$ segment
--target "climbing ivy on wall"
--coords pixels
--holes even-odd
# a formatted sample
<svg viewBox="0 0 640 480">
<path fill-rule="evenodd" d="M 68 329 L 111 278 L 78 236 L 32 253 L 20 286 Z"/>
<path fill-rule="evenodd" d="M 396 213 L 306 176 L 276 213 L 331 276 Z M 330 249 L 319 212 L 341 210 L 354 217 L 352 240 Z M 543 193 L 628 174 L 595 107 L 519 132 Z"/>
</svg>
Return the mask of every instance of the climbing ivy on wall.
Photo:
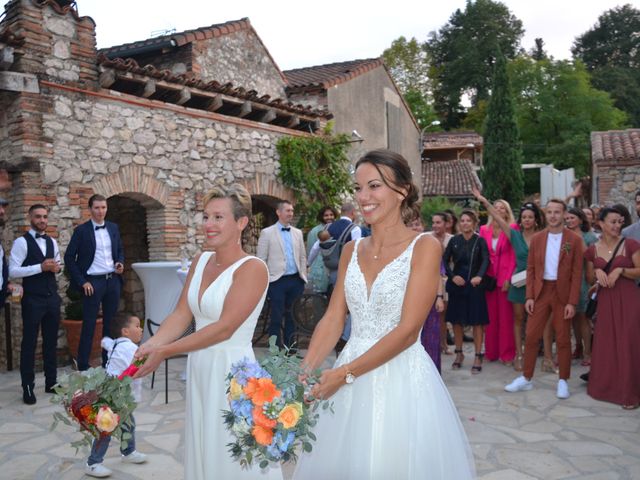
<svg viewBox="0 0 640 480">
<path fill-rule="evenodd" d="M 350 172 L 350 162 L 346 153 L 350 145 L 348 135 L 342 134 L 334 135 L 330 122 L 321 135 L 310 137 L 283 137 L 277 142 L 276 146 L 280 159 L 280 170 L 278 175 L 283 184 L 294 191 L 296 216 L 299 217 L 298 226 L 302 228 L 308 228 L 313 226 L 317 223 L 316 216 L 321 207 L 327 205 L 338 207 L 346 195 L 351 193 L 352 179 Z"/>
</svg>

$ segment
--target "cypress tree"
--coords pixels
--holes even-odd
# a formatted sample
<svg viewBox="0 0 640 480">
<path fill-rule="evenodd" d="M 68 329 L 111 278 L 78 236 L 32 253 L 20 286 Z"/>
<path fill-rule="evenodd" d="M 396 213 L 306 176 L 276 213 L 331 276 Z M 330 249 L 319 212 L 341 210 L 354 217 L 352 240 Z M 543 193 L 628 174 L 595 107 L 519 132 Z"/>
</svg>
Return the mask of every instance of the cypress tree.
<svg viewBox="0 0 640 480">
<path fill-rule="evenodd" d="M 523 158 L 515 113 L 515 109 L 508 76 L 505 57 L 498 47 L 494 70 L 491 95 L 488 108 L 484 131 L 484 141 L 485 145 L 483 161 L 484 165 L 482 176 L 484 187 L 483 195 L 487 198 L 493 200 L 500 198 L 506 199 L 515 209 L 523 198 L 524 188 L 523 172 L 521 167 Z"/>
</svg>

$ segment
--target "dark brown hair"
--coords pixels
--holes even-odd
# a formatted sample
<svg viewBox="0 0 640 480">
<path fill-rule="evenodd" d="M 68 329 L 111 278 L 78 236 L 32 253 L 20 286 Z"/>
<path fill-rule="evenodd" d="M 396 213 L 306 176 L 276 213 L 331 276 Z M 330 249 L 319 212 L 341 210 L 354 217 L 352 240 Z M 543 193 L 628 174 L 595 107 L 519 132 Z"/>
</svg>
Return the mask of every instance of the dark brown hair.
<svg viewBox="0 0 640 480">
<path fill-rule="evenodd" d="M 368 152 L 356 162 L 355 169 L 364 163 L 368 163 L 374 166 L 380 175 L 383 182 L 393 191 L 404 196 L 401 206 L 401 214 L 403 219 L 410 217 L 413 209 L 419 198 L 417 187 L 413 184 L 412 172 L 407 161 L 402 155 L 387 149 L 379 149 Z M 390 184 L 380 167 L 386 167 L 392 172 L 393 176 Z M 400 189 L 406 189 L 406 194 Z"/>
<path fill-rule="evenodd" d="M 100 194 L 95 194 L 90 197 L 88 203 L 90 209 L 92 207 L 94 202 L 97 201 L 107 201 L 106 197 Z"/>
</svg>

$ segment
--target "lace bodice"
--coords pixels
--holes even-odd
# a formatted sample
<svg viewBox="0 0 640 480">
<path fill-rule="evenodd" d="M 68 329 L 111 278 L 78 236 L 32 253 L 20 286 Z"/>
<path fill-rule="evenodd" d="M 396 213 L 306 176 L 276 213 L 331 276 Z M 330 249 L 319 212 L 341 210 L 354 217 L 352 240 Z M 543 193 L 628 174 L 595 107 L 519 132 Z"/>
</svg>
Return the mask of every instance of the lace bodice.
<svg viewBox="0 0 640 480">
<path fill-rule="evenodd" d="M 347 269 L 345 280 L 345 294 L 348 307 L 352 317 L 351 339 L 375 342 L 395 328 L 400 320 L 405 291 L 409 275 L 413 249 L 417 239 L 422 235 L 418 235 L 401 254 L 384 267 L 379 273 L 368 292 L 365 278 L 358 262 L 358 248 L 360 239 L 356 240 L 352 256 Z"/>
</svg>

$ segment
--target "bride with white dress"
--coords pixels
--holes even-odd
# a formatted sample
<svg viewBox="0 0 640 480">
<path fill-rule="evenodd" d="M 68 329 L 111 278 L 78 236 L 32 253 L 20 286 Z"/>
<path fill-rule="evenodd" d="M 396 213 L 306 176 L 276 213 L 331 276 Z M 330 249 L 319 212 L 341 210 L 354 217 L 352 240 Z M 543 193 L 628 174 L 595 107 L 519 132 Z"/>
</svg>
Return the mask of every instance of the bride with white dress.
<svg viewBox="0 0 640 480">
<path fill-rule="evenodd" d="M 276 465 L 261 470 L 256 463 L 252 468 L 241 468 L 239 462 L 232 460 L 227 445 L 234 440 L 223 424 L 222 411 L 228 409 L 225 380 L 232 364 L 245 358 L 254 359 L 252 339 L 257 320 L 265 299 L 268 282 L 268 271 L 263 261 L 244 252 L 241 246 L 241 236 L 248 223 L 251 212 L 251 197 L 244 187 L 236 184 L 227 187 L 217 187 L 204 198 L 203 225 L 207 248 L 217 253 L 205 252 L 194 259 L 176 309 L 162 323 L 155 335 L 141 346 L 136 354 L 137 358 L 148 357 L 135 378 L 149 374 L 157 368 L 164 359 L 179 354 L 188 353 L 186 400 L 187 408 L 184 459 L 186 480 L 235 479 L 282 479 L 281 468 Z M 193 315 L 196 323 L 196 332 L 186 337 L 179 338 L 190 324 Z"/>
<path fill-rule="evenodd" d="M 338 280 L 327 311 L 314 332 L 305 362 L 309 369 L 318 368 L 335 346 L 342 332 L 347 310 L 351 315 L 351 336 L 332 369 L 325 370 L 312 390 L 313 396 L 333 401 L 333 412 L 324 409 L 314 431 L 317 437 L 312 453 L 302 453 L 293 478 L 302 480 L 325 479 L 475 479 L 473 456 L 457 412 L 436 368 L 420 343 L 420 330 L 435 299 L 442 253 L 441 245 L 432 237 L 413 232 L 404 225 L 402 213 L 409 210 L 418 198 L 408 164 L 402 156 L 387 150 L 376 150 L 368 153 L 356 163 L 355 181 L 356 199 L 366 222 L 372 226 L 372 236 L 347 244 L 341 255 Z"/>
</svg>

